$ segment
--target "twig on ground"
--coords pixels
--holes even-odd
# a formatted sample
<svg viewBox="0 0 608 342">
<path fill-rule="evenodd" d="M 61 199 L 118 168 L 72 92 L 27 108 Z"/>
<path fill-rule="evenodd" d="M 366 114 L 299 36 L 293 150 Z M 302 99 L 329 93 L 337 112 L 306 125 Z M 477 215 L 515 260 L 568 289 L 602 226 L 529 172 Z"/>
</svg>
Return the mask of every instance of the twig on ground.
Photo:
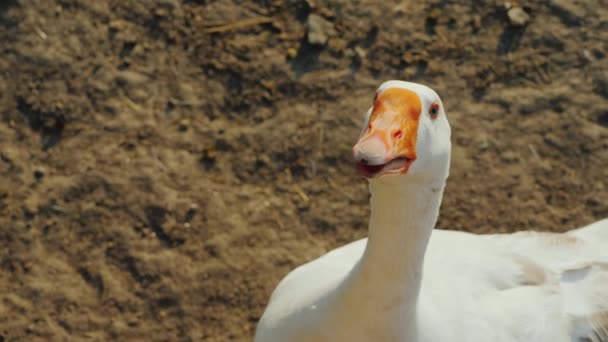
<svg viewBox="0 0 608 342">
<path fill-rule="evenodd" d="M 272 22 L 273 20 L 271 18 L 263 17 L 259 17 L 257 18 L 252 18 L 220 25 L 211 27 L 204 29 L 204 33 L 220 33 L 224 32 L 243 28 Z"/>
</svg>

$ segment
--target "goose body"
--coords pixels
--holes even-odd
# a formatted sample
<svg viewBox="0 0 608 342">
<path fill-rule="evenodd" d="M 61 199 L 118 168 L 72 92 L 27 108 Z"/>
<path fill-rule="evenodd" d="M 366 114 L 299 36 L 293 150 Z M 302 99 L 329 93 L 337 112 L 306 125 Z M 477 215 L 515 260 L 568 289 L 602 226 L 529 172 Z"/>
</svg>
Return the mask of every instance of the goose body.
<svg viewBox="0 0 608 342">
<path fill-rule="evenodd" d="M 439 96 L 428 87 L 408 82 L 390 81 L 379 86 L 372 108 L 367 112 L 363 133 L 353 150 L 360 172 L 369 179 L 372 211 L 368 238 L 350 243 L 295 269 L 284 278 L 274 291 L 256 331 L 256 341 L 594 341 L 608 342 L 608 218 L 566 233 L 519 232 L 512 234 L 478 235 L 462 232 L 434 229 L 449 168 L 450 144 L 450 128 Z"/>
</svg>

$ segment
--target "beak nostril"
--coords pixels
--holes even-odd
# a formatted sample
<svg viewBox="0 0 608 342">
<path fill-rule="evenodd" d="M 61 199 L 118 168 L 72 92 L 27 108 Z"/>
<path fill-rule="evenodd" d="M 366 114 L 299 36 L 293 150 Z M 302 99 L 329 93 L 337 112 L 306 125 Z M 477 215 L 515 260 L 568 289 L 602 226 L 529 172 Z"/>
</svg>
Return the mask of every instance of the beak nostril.
<svg viewBox="0 0 608 342">
<path fill-rule="evenodd" d="M 366 165 L 368 164 L 368 160 L 367 160 L 364 158 L 363 157 L 360 161 L 360 163 Z"/>
</svg>

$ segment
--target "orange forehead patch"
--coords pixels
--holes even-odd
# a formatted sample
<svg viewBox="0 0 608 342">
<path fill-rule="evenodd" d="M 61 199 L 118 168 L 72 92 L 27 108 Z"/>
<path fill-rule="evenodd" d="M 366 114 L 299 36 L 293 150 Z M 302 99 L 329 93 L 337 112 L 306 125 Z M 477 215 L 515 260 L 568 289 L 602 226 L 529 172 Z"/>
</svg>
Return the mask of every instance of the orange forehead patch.
<svg viewBox="0 0 608 342">
<path fill-rule="evenodd" d="M 377 131 L 383 131 L 385 138 L 392 140 L 392 145 L 394 156 L 404 155 L 413 160 L 416 158 L 416 145 L 418 128 L 422 105 L 420 98 L 416 93 L 410 90 L 399 88 L 389 88 L 380 93 L 375 100 L 370 118 L 370 127 L 368 133 L 372 134 Z"/>
<path fill-rule="evenodd" d="M 410 90 L 399 88 L 390 88 L 385 90 L 375 98 L 374 109 L 369 120 L 373 120 L 374 116 L 387 110 L 397 110 L 401 112 L 401 114 L 405 114 L 416 120 L 419 118 L 421 111 L 422 104 L 420 99 L 416 93 Z"/>
</svg>

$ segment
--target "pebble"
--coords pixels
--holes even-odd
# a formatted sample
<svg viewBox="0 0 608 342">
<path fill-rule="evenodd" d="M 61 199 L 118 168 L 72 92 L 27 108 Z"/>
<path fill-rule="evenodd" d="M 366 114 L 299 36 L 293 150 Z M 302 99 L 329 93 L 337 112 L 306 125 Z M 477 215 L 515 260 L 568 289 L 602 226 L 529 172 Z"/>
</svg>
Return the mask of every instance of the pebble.
<svg viewBox="0 0 608 342">
<path fill-rule="evenodd" d="M 144 83 L 148 81 L 149 77 L 144 74 L 138 72 L 126 70 L 125 71 L 121 71 L 117 73 L 116 78 L 117 82 L 123 84 L 127 84 L 132 86 L 136 86 Z"/>
<path fill-rule="evenodd" d="M 311 14 L 308 18 L 307 23 L 307 29 L 308 33 L 307 36 L 308 42 L 312 45 L 324 45 L 328 42 L 329 36 L 335 35 L 335 29 L 332 23 L 320 16 L 315 14 Z"/>
<path fill-rule="evenodd" d="M 362 60 L 366 58 L 367 54 L 367 53 L 364 49 L 359 46 L 356 46 L 354 49 L 355 53 L 357 54 L 358 58 Z"/>
<path fill-rule="evenodd" d="M 507 14 L 511 24 L 515 26 L 524 26 L 528 23 L 530 19 L 530 15 L 524 10 L 520 7 L 513 7 L 508 10 Z"/>
<path fill-rule="evenodd" d="M 297 55 L 297 50 L 294 48 L 292 47 L 287 49 L 287 53 L 286 53 L 288 58 L 292 59 L 296 57 Z"/>
</svg>

